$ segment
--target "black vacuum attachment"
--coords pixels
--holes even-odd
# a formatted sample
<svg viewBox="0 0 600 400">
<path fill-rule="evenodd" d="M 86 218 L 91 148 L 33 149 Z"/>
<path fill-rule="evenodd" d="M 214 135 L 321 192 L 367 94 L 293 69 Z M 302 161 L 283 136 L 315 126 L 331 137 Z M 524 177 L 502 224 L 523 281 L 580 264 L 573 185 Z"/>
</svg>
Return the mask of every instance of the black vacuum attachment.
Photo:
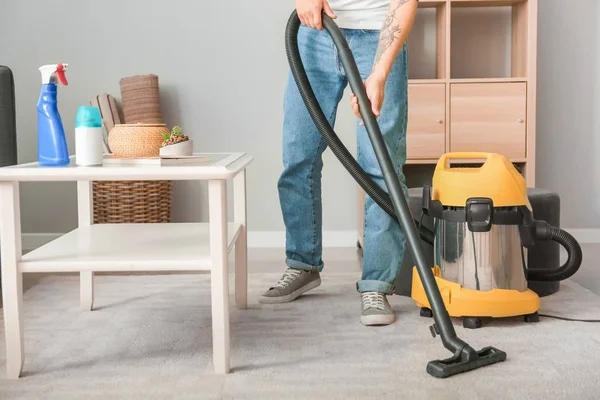
<svg viewBox="0 0 600 400">
<path fill-rule="evenodd" d="M 506 352 L 490 347 L 477 351 L 458 337 L 444 304 L 431 267 L 427 265 L 419 243 L 419 235 L 428 242 L 433 243 L 433 232 L 418 230 L 405 197 L 375 116 L 372 112 L 368 97 L 354 58 L 345 38 L 333 20 L 323 13 L 323 25 L 331 36 L 337 49 L 352 90 L 358 99 L 359 108 L 390 194 L 385 193 L 362 169 L 337 136 L 324 114 L 312 89 L 302 62 L 297 39 L 301 23 L 295 10 L 289 19 L 286 29 L 286 52 L 291 71 L 309 113 L 319 131 L 335 155 L 356 181 L 377 204 L 401 224 L 417 264 L 417 269 L 433 312 L 434 324 L 431 329 L 434 337 L 439 334 L 444 345 L 453 355 L 449 359 L 430 361 L 427 366 L 427 373 L 438 378 L 444 378 L 506 360 Z"/>
</svg>

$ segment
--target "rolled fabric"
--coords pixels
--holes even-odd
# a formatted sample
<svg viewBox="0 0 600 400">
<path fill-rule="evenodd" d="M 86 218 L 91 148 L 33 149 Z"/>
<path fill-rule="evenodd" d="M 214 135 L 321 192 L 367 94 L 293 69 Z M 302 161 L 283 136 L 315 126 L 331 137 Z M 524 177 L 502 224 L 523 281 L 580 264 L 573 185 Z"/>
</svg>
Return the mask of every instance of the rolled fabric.
<svg viewBox="0 0 600 400">
<path fill-rule="evenodd" d="M 123 118 L 125 124 L 139 123 L 163 123 L 161 109 L 160 100 L 159 77 L 150 73 L 149 75 L 139 75 L 122 78 L 120 81 L 121 99 Z"/>
</svg>

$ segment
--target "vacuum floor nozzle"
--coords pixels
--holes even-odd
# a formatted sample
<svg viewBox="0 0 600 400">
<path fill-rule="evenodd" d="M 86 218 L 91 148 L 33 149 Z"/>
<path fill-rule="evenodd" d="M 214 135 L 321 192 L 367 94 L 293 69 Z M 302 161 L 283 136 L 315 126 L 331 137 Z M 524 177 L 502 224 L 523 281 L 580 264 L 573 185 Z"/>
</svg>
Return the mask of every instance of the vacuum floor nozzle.
<svg viewBox="0 0 600 400">
<path fill-rule="evenodd" d="M 427 372 L 432 376 L 438 378 L 446 378 L 458 374 L 470 371 L 482 367 L 505 361 L 507 356 L 505 352 L 490 346 L 491 347 L 486 347 L 475 353 L 477 356 L 468 357 L 465 359 L 463 351 L 450 358 L 442 360 L 437 360 L 429 362 L 427 366 Z"/>
</svg>

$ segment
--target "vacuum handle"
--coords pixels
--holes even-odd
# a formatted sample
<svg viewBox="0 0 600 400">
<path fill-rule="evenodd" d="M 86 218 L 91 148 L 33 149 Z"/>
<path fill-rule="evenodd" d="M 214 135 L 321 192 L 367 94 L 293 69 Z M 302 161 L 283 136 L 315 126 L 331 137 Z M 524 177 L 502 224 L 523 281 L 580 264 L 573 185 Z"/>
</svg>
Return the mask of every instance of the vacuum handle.
<svg viewBox="0 0 600 400">
<path fill-rule="evenodd" d="M 479 152 L 450 152 L 442 155 L 438 162 L 438 168 L 441 168 L 445 170 L 449 170 L 451 169 L 447 164 L 448 160 L 453 159 L 481 159 L 485 160 L 484 164 L 493 157 L 493 153 Z"/>
</svg>

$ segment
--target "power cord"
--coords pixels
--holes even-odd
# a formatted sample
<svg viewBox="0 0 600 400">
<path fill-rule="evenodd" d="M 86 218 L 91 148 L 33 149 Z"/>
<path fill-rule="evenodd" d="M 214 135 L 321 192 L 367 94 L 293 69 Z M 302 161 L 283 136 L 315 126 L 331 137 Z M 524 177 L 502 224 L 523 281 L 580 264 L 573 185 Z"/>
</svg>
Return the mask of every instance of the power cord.
<svg viewBox="0 0 600 400">
<path fill-rule="evenodd" d="M 543 317 L 556 319 L 568 321 L 577 322 L 597 323 L 599 323 L 600 319 L 593 319 L 589 320 L 583 319 L 574 319 L 565 317 L 555 316 L 543 314 L 539 314 L 540 317 Z"/>
</svg>

